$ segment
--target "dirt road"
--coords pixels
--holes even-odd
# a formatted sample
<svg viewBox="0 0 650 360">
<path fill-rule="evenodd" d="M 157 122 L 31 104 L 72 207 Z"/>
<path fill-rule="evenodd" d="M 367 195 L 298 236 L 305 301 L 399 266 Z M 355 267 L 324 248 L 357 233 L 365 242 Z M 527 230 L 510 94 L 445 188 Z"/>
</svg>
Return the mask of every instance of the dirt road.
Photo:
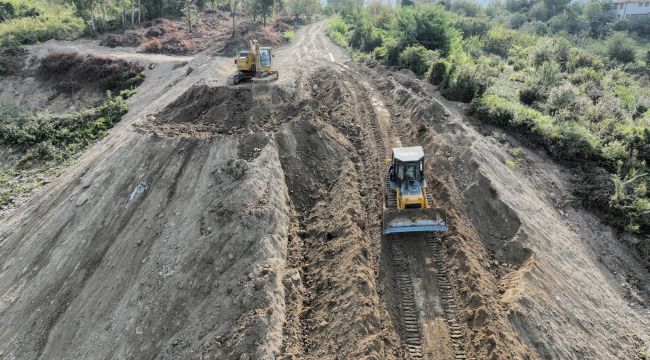
<svg viewBox="0 0 650 360">
<path fill-rule="evenodd" d="M 433 88 L 408 76 L 356 64 L 324 35 L 325 21 L 299 29 L 292 43 L 275 51 L 280 78 L 276 83 L 254 82 L 234 87 L 225 84 L 233 60 L 200 54 L 192 58 L 142 59 L 156 64 L 130 103 L 130 111 L 116 128 L 60 177 L 0 224 L 0 357 L 10 359 L 164 358 L 262 359 L 281 358 L 330 359 L 474 358 L 479 359 L 631 359 L 650 344 L 650 315 L 647 308 L 650 274 L 618 241 L 612 231 L 580 209 L 556 206 L 566 191 L 562 170 L 543 154 L 524 150 L 525 161 L 517 171 L 505 165 L 512 145 L 504 145 L 467 125 L 458 106 L 438 98 Z M 446 237 L 382 239 L 380 233 L 383 185 L 383 160 L 389 147 L 399 144 L 425 146 L 434 204 L 448 208 L 452 229 Z M 68 45 L 94 52 L 112 51 L 90 44 L 49 44 L 40 49 L 49 52 Z"/>
</svg>

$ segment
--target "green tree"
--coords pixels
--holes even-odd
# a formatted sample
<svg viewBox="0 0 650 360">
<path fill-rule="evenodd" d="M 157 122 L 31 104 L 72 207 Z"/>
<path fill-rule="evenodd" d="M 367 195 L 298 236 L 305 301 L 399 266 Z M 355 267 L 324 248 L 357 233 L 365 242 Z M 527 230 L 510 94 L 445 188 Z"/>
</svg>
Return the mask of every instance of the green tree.
<svg viewBox="0 0 650 360">
<path fill-rule="evenodd" d="M 543 0 L 544 3 L 551 14 L 556 14 L 558 13 L 568 5 L 571 1 L 572 0 Z"/>
<path fill-rule="evenodd" d="M 267 17 L 272 16 L 275 3 L 275 1 L 273 0 L 256 0 L 256 1 L 259 5 L 258 7 L 261 15 L 263 19 L 263 23 L 266 27 L 266 23 Z"/>
<path fill-rule="evenodd" d="M 603 8 L 600 2 L 592 0 L 584 6 L 583 10 L 583 14 L 592 22 L 595 22 L 600 21 L 603 15 Z"/>
<path fill-rule="evenodd" d="M 446 12 L 442 6 L 436 5 L 429 5 L 416 8 L 408 7 L 403 7 L 397 10 L 394 20 L 394 29 L 395 33 L 400 34 L 408 44 L 418 43 L 430 50 L 441 50 L 443 54 L 448 55 L 454 47 L 458 45 L 461 37 L 459 32 L 455 27 L 450 15 Z"/>
<path fill-rule="evenodd" d="M 622 32 L 618 32 L 609 37 L 606 44 L 608 56 L 612 59 L 622 63 L 629 63 L 635 61 L 636 56 L 634 43 L 628 36 L 628 35 Z"/>
<path fill-rule="evenodd" d="M 201 22 L 199 10 L 195 0 L 184 0 L 182 11 L 183 15 L 183 19 L 187 22 L 190 34 L 191 32 L 192 34 L 195 29 Z"/>
</svg>

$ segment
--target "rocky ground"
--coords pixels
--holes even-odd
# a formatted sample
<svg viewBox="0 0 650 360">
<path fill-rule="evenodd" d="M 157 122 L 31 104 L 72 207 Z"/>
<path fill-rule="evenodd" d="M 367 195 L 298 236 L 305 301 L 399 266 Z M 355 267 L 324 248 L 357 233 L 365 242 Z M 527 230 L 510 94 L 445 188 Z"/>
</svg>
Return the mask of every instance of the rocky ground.
<svg viewBox="0 0 650 360">
<path fill-rule="evenodd" d="M 635 359 L 650 347 L 649 272 L 607 226 L 582 209 L 557 205 L 566 193 L 566 171 L 545 155 L 513 140 L 501 141 L 469 125 L 461 106 L 442 100 L 433 88 L 409 75 L 357 64 L 324 36 L 324 21 L 299 30 L 294 40 L 276 51 L 277 82 L 258 81 L 235 86 L 225 84 L 233 60 L 200 54 L 192 58 L 147 58 L 133 51 L 115 51 L 142 63 L 150 73 L 130 102 L 130 111 L 108 137 L 96 144 L 58 178 L 0 222 L 0 357 L 10 359 L 89 358 L 338 359 L 409 359 L 397 272 L 391 260 L 395 245 L 380 236 L 384 159 L 389 148 L 398 144 L 423 146 L 427 157 L 428 180 L 436 205 L 447 209 L 451 230 L 441 241 L 443 258 L 462 330 L 462 345 L 471 359 Z M 432 275 L 431 258 L 416 237 L 403 241 L 418 304 L 424 358 L 445 359 L 452 357 L 448 326 L 438 309 L 440 292 Z M 95 53 L 113 51 L 93 43 L 48 43 L 31 50 L 36 52 L 69 47 Z M 517 148 L 517 168 L 505 165 Z"/>
</svg>

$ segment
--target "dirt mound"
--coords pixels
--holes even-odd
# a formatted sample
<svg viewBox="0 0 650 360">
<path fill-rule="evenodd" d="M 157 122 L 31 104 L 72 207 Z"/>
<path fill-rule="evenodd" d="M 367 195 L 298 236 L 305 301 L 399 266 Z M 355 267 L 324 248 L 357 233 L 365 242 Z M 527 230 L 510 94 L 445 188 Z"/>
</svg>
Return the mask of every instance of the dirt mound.
<svg viewBox="0 0 650 360">
<path fill-rule="evenodd" d="M 413 144 L 425 144 L 425 153 L 431 154 L 427 168 L 436 170 L 431 180 L 437 204 L 448 207 L 452 230 L 445 244 L 445 258 L 452 270 L 450 277 L 459 291 L 460 315 L 470 330 L 464 334 L 468 341 L 468 349 L 479 358 L 633 358 L 638 348 L 643 348 L 645 320 L 638 320 L 645 310 L 637 311 L 645 305 L 630 291 L 638 276 L 645 277 L 637 261 L 623 251 L 611 251 L 612 247 L 622 246 L 613 234 L 591 216 L 569 206 L 561 200 L 570 191 L 558 166 L 534 153 L 525 153 L 536 166 L 526 167 L 522 159 L 515 159 L 493 139 L 484 137 L 462 123 L 462 114 L 451 104 L 438 99 L 430 85 L 416 81 L 401 74 L 393 74 L 389 77 L 378 77 L 377 82 L 388 98 L 400 105 L 392 110 L 400 128 L 408 129 L 407 137 Z M 610 274 L 603 273 L 604 263 L 614 268 Z M 517 162 L 519 167 L 507 166 L 508 162 Z M 610 260 L 601 264 L 601 254 Z"/>
<path fill-rule="evenodd" d="M 159 113 L 135 125 L 139 130 L 149 132 L 164 137 L 178 136 L 183 137 L 206 137 L 221 134 L 227 135 L 268 131 L 275 131 L 281 123 L 297 115 L 299 107 L 291 101 L 291 95 L 283 92 L 279 87 L 271 87 L 265 88 L 265 93 L 259 93 L 257 85 L 249 83 L 241 86 L 233 87 L 224 86 L 218 87 L 212 87 L 205 85 L 194 86 Z M 273 106 L 265 101 L 259 101 L 259 97 L 266 99 L 268 94 L 274 99 Z"/>
<path fill-rule="evenodd" d="M 132 30 L 128 30 L 121 34 L 109 34 L 104 37 L 100 42 L 100 46 L 105 46 L 113 48 L 118 47 L 138 47 L 145 40 L 141 33 Z"/>
<path fill-rule="evenodd" d="M 134 62 L 128 62 L 124 60 L 108 57 L 99 57 L 88 55 L 81 55 L 77 53 L 55 53 L 47 56 L 41 60 L 41 64 L 39 70 L 40 75 L 49 81 L 69 84 L 64 89 L 74 90 L 74 85 L 77 84 L 79 89 L 82 85 L 97 84 L 103 91 L 108 90 L 116 91 L 127 88 L 135 84 L 132 79 L 140 78 L 136 81 L 141 81 L 140 75 L 144 69 L 142 66 Z"/>
</svg>

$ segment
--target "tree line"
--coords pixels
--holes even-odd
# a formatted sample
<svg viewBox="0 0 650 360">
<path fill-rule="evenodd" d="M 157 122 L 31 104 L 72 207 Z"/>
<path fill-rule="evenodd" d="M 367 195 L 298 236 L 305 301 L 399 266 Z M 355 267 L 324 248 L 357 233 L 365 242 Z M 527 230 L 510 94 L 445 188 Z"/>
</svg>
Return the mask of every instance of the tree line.
<svg viewBox="0 0 650 360">
<path fill-rule="evenodd" d="M 74 6 L 76 14 L 87 22 L 93 32 L 102 31 L 121 27 L 125 29 L 145 21 L 163 17 L 184 17 L 192 27 L 200 20 L 198 14 L 207 8 L 216 8 L 230 12 L 233 22 L 233 34 L 236 26 L 236 12 L 245 12 L 254 18 L 254 21 L 261 20 L 263 24 L 267 25 L 268 19 L 272 17 L 274 13 L 281 13 L 288 14 L 299 20 L 304 17 L 310 18 L 321 9 L 319 0 L 65 0 Z"/>
</svg>

